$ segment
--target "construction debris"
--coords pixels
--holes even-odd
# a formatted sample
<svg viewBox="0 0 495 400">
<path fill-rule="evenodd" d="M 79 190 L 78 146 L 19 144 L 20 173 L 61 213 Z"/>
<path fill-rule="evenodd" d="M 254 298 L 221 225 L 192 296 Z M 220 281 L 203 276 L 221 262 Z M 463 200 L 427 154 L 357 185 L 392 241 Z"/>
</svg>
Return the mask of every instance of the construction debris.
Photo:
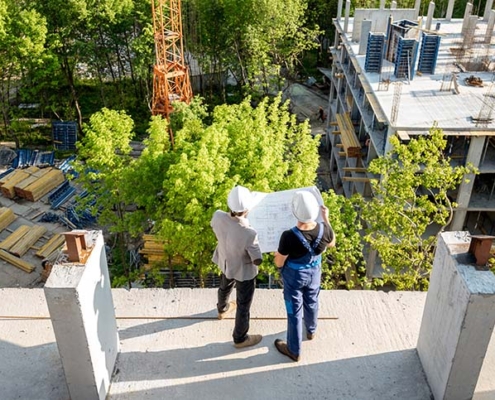
<svg viewBox="0 0 495 400">
<path fill-rule="evenodd" d="M 465 79 L 465 83 L 470 86 L 481 87 L 483 87 L 483 80 L 480 78 L 473 75 L 470 76 L 466 78 Z"/>
</svg>

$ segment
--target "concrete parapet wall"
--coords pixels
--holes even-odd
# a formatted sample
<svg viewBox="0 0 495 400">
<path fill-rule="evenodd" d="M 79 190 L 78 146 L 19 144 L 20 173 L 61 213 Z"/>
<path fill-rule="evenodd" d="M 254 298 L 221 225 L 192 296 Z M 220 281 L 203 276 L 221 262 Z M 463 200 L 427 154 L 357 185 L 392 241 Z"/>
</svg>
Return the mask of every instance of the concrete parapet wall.
<svg viewBox="0 0 495 400">
<path fill-rule="evenodd" d="M 55 264 L 44 289 L 47 303 L 68 387 L 72 400 L 105 399 L 109 389 L 111 378 L 119 347 L 119 342 L 110 282 L 102 233 L 97 231 L 91 252 L 84 264 L 62 262 Z"/>
<path fill-rule="evenodd" d="M 480 271 L 475 269 L 471 255 L 467 253 L 470 242 L 467 232 L 445 232 L 439 238 L 419 335 L 417 349 L 432 392 L 436 400 L 472 399 L 495 323 L 495 275 L 489 271 Z"/>
</svg>

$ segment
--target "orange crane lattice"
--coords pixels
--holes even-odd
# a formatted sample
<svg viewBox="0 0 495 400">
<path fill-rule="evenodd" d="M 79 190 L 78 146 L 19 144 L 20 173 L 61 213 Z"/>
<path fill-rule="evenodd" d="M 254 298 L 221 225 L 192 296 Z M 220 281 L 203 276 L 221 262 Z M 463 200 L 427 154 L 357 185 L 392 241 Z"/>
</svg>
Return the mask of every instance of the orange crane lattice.
<svg viewBox="0 0 495 400">
<path fill-rule="evenodd" d="M 154 66 L 153 85 L 152 115 L 161 115 L 168 120 L 170 115 L 173 110 L 172 105 L 173 101 L 179 101 L 189 103 L 192 98 L 192 91 L 188 71 L 184 58 L 181 13 L 181 0 L 152 0 L 152 7 L 156 62 Z"/>
</svg>

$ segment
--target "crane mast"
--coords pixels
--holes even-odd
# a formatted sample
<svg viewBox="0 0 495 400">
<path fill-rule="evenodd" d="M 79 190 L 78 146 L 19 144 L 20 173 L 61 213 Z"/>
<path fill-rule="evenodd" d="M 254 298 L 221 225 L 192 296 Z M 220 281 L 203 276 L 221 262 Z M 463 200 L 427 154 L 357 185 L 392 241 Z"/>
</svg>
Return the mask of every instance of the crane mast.
<svg viewBox="0 0 495 400">
<path fill-rule="evenodd" d="M 187 67 L 185 63 L 183 45 L 181 10 L 181 0 L 152 0 L 152 9 L 156 62 L 153 72 L 153 86 L 152 115 L 160 115 L 169 120 L 170 114 L 173 110 L 172 103 L 178 101 L 189 103 L 192 98 L 192 91 Z M 171 138 L 173 144 L 173 137 L 171 132 Z"/>
</svg>

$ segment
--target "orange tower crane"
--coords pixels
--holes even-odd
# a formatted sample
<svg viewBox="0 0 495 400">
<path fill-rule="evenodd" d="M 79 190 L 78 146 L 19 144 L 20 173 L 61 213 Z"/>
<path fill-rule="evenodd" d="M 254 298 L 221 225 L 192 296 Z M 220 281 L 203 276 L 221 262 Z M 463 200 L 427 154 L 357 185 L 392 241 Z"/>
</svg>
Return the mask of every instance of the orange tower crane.
<svg viewBox="0 0 495 400">
<path fill-rule="evenodd" d="M 153 85 L 152 115 L 160 115 L 169 120 L 170 114 L 173 110 L 172 103 L 178 101 L 189 103 L 193 97 L 188 70 L 184 58 L 181 11 L 181 0 L 152 0 L 152 8 L 154 35 L 156 62 L 154 66 Z M 173 144 L 173 137 L 171 132 L 171 139 Z"/>
</svg>

